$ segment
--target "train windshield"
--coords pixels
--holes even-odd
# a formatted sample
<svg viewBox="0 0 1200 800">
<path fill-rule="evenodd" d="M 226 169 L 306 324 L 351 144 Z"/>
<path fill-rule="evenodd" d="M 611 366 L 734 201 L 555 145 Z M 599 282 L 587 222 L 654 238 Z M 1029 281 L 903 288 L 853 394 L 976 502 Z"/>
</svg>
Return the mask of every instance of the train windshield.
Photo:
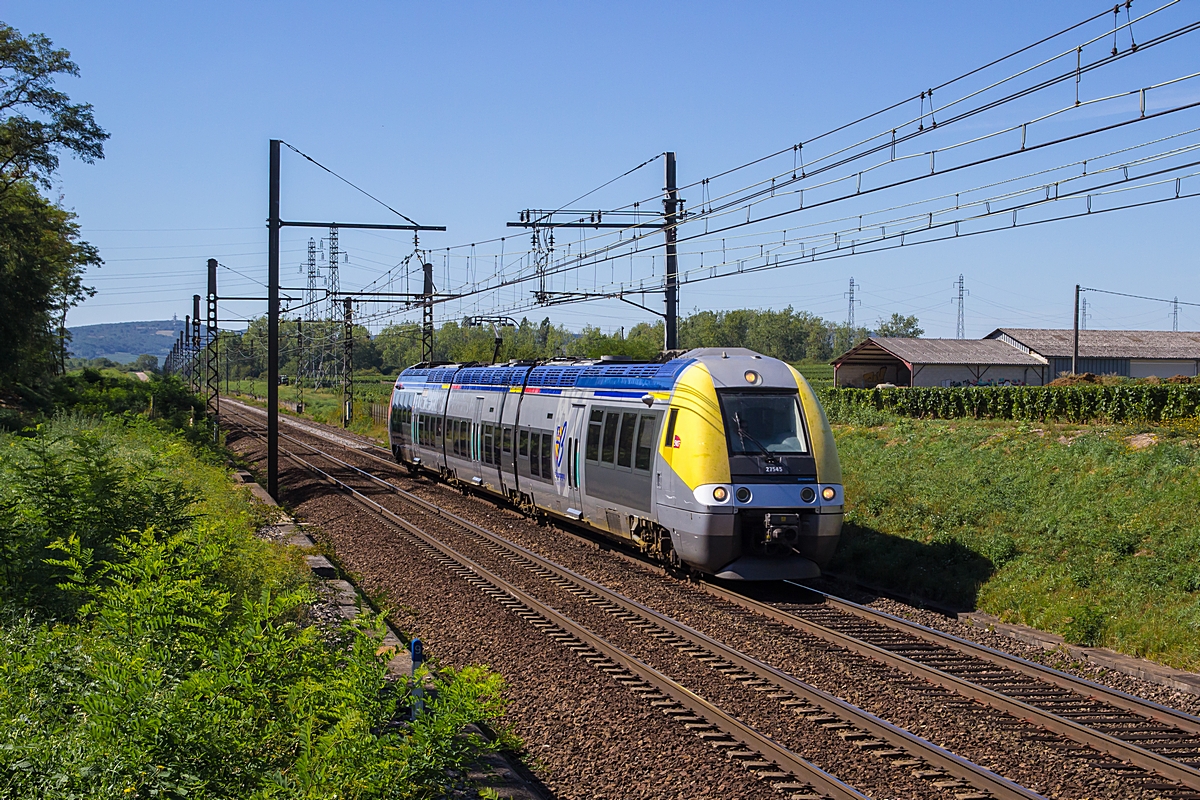
<svg viewBox="0 0 1200 800">
<path fill-rule="evenodd" d="M 807 452 L 798 394 L 721 393 L 721 402 L 731 455 L 767 454 L 771 455 L 800 454 Z"/>
</svg>

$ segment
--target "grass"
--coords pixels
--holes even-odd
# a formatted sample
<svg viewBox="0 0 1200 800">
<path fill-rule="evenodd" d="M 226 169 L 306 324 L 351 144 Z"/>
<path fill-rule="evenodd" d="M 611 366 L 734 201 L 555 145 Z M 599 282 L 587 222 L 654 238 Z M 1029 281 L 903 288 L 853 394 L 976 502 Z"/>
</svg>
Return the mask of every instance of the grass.
<svg viewBox="0 0 1200 800">
<path fill-rule="evenodd" d="M 1003 619 L 1058 633 L 1074 643 L 1106 646 L 1187 669 L 1200 665 L 1200 428 L 1195 421 L 1171 427 L 1033 425 L 1014 422 L 892 419 L 834 426 L 846 482 L 847 524 L 831 570 L 898 592 L 965 609 L 979 608 Z M 1151 433 L 1157 442 L 1135 449 L 1133 436 Z"/>
<path fill-rule="evenodd" d="M 299 389 L 293 385 L 283 385 L 279 387 L 280 408 L 283 413 L 309 419 L 325 424 L 338 426 L 342 425 L 342 408 L 343 396 L 340 389 L 319 389 L 307 388 Z M 374 379 L 369 382 L 365 381 L 355 387 L 355 414 L 349 429 L 354 432 L 383 440 L 387 440 L 386 415 L 380 424 L 375 423 L 370 407 L 371 403 L 387 406 L 389 402 L 392 382 Z M 267 386 L 266 380 L 243 380 L 230 382 L 228 395 L 264 408 Z M 303 400 L 303 411 L 299 413 L 295 410 L 302 394 Z"/>
</svg>

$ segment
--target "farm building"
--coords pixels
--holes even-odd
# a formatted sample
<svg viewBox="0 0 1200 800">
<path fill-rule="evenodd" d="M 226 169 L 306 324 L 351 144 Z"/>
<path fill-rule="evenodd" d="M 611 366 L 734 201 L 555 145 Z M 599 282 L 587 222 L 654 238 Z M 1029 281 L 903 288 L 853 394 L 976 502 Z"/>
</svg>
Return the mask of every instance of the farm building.
<svg viewBox="0 0 1200 800">
<path fill-rule="evenodd" d="M 1076 369 L 1078 373 L 1110 374 L 1138 378 L 1154 376 L 1165 378 L 1177 375 L 1194 376 L 1200 373 L 1200 332 L 1157 331 L 1079 330 L 1079 361 Z M 1022 351 L 1045 359 L 1049 367 L 1047 374 L 1052 378 L 1071 369 L 1074 333 L 1072 329 L 1035 329 L 1001 328 L 989 333 L 986 339 L 1004 342 Z"/>
<path fill-rule="evenodd" d="M 1006 342 L 995 340 L 888 338 L 872 337 L 858 345 L 833 362 L 836 386 L 870 388 L 882 383 L 904 386 L 1020 385 L 1042 385 L 1050 379 L 1047 362 Z"/>
<path fill-rule="evenodd" d="M 999 328 L 980 340 L 951 339 L 869 338 L 834 361 L 836 386 L 869 388 L 884 383 L 899 386 L 1028 385 L 1043 385 L 1061 374 L 1070 372 L 1075 331 L 1068 329 L 1039 329 Z M 1197 376 L 1200 372 L 1200 332 L 1080 330 L 1078 372 L 1136 377 Z"/>
</svg>

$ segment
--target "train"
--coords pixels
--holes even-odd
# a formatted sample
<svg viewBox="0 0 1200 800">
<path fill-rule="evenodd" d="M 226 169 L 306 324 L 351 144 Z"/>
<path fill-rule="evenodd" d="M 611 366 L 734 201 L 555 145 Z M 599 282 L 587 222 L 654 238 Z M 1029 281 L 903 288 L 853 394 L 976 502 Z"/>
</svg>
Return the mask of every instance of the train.
<svg viewBox="0 0 1200 800">
<path fill-rule="evenodd" d="M 761 581 L 800 580 L 816 577 L 832 558 L 842 526 L 844 495 L 840 465 L 831 428 L 812 387 L 790 364 L 743 348 L 699 348 L 651 363 L 613 357 L 490 365 L 420 364 L 403 370 L 394 384 L 388 419 L 389 441 L 395 459 L 412 471 L 502 498 L 526 513 L 579 526 L 622 541 L 677 570 L 731 580 Z"/>
</svg>

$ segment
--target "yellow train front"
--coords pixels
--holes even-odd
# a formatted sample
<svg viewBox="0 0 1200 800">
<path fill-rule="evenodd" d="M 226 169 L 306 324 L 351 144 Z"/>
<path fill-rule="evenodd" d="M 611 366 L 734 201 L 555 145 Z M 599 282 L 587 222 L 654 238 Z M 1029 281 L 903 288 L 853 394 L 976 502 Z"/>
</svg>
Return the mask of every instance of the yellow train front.
<svg viewBox="0 0 1200 800">
<path fill-rule="evenodd" d="M 843 517 L 843 486 L 833 435 L 817 398 L 803 377 L 786 363 L 740 348 L 695 349 L 662 365 L 609 360 L 499 366 L 419 365 L 404 371 L 396 381 L 389 424 L 392 448 L 397 460 L 452 482 L 499 495 L 520 507 L 595 529 L 676 566 L 726 579 L 759 580 L 803 579 L 816 576 L 834 553 Z"/>
</svg>

